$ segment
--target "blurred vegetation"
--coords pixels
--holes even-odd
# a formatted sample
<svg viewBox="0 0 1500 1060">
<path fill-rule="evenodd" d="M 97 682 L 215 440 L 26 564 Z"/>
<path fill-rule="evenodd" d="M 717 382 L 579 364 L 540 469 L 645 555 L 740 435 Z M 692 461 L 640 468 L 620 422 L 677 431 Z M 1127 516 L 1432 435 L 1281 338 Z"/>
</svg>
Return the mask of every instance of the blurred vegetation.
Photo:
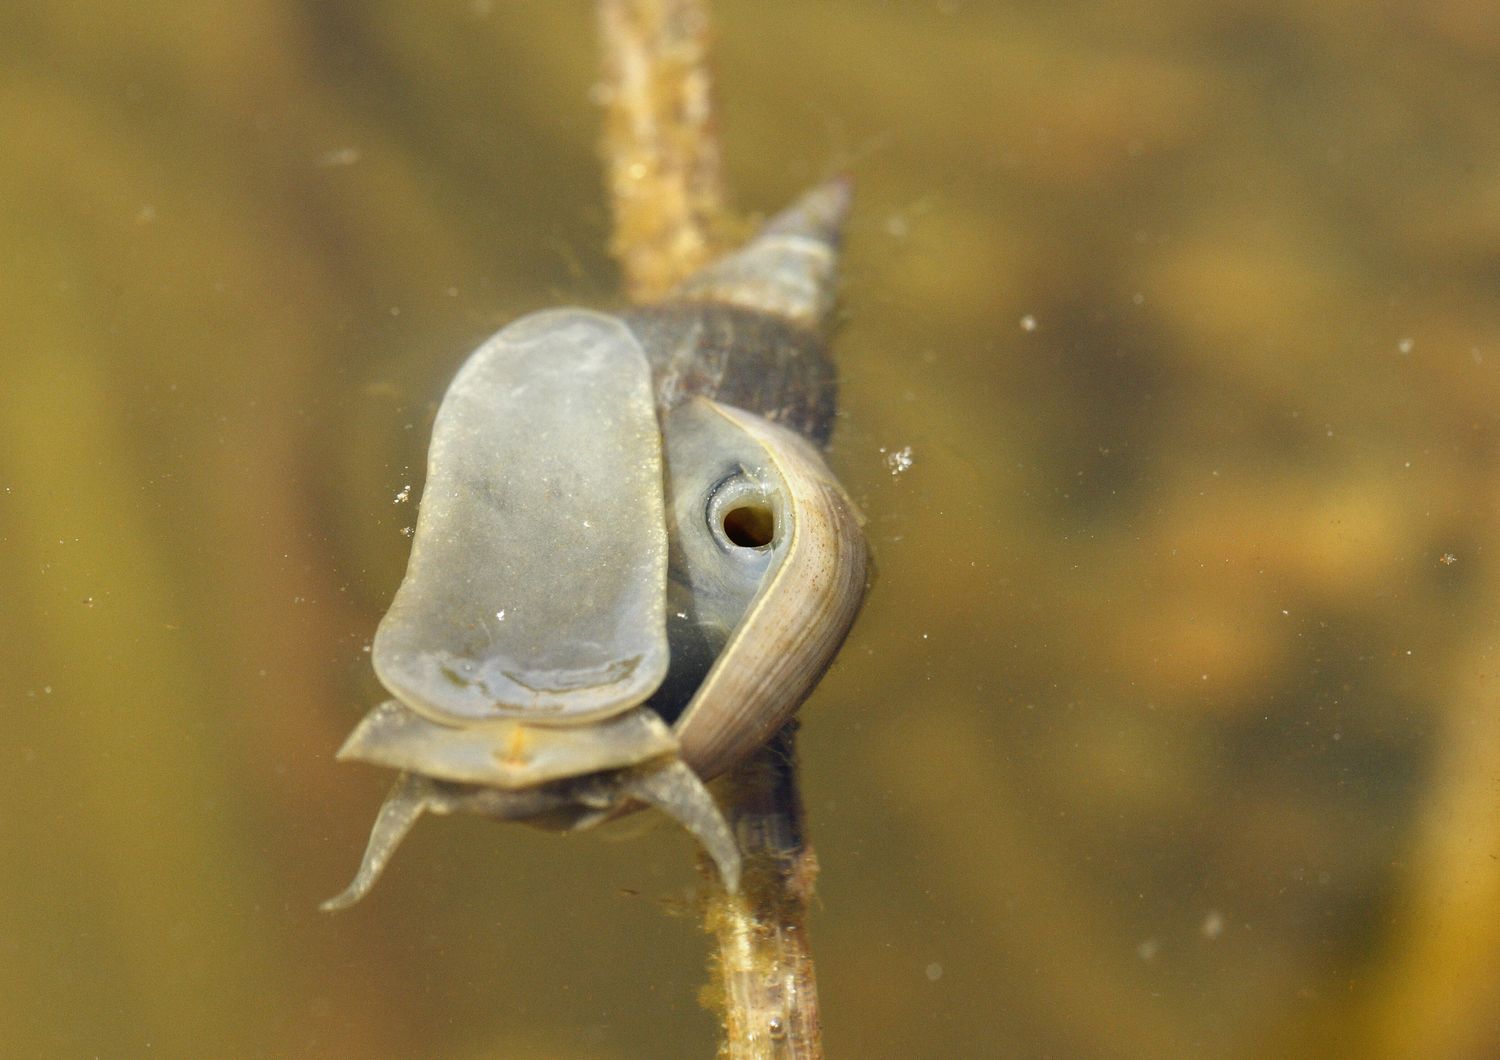
<svg viewBox="0 0 1500 1060">
<path fill-rule="evenodd" d="M 770 211 L 827 172 L 849 168 L 860 185 L 839 350 L 846 385 L 833 460 L 868 513 L 881 574 L 859 627 L 805 716 L 803 772 L 823 869 L 815 930 L 827 1043 L 832 1056 L 1491 1056 L 1500 1051 L 1500 570 L 1491 543 L 1500 506 L 1500 28 L 1480 0 L 1031 3 L 717 2 L 725 157 L 743 208 Z M 0 706 L 13 726 L 0 786 L 0 1040 L 7 1055 L 688 1057 L 712 1050 L 714 1021 L 696 1005 L 704 942 L 679 910 L 695 885 L 689 841 L 665 826 L 565 839 L 473 820 L 426 822 L 369 903 L 336 919 L 315 912 L 355 864 L 386 778 L 330 761 L 346 730 L 378 693 L 364 648 L 402 571 L 428 425 L 448 376 L 480 337 L 529 308 L 616 300 L 590 90 L 598 62 L 588 4 L 249 1 L 234 5 L 21 1 L 0 17 Z"/>
</svg>

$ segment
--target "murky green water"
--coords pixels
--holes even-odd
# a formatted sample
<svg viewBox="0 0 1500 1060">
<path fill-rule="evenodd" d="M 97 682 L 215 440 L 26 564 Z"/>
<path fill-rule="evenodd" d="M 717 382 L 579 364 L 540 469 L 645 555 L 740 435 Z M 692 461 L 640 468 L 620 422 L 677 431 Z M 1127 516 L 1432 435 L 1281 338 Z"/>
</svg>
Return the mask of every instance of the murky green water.
<svg viewBox="0 0 1500 1060">
<path fill-rule="evenodd" d="M 718 3 L 725 145 L 743 206 L 770 210 L 837 168 L 859 180 L 839 352 L 846 384 L 833 461 L 869 514 L 880 579 L 845 653 L 805 713 L 805 777 L 823 871 L 814 929 L 830 1054 L 836 1057 L 1486 1057 L 1500 1050 L 1500 482 L 1500 25 L 1485 2 L 768 3 Z M 495 327 L 533 307 L 613 297 L 589 87 L 597 60 L 586 3 L 9 3 L 0 18 L 0 699 L 8 732 L 0 747 L 0 1051 L 12 1056 L 710 1056 L 716 1029 L 696 1000 L 707 947 L 686 909 L 695 884 L 689 840 L 661 823 L 566 839 L 466 818 L 424 822 L 370 902 L 337 918 L 315 910 L 351 873 L 388 777 L 330 758 L 356 717 L 380 695 L 365 649 L 402 571 L 432 406 L 463 354 Z"/>
</svg>

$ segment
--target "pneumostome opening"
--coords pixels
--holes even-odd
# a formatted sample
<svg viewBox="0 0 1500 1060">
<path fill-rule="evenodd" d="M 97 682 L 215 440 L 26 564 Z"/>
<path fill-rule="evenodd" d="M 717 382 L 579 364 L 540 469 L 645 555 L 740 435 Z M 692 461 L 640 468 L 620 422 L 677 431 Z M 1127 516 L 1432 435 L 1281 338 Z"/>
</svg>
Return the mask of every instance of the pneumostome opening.
<svg viewBox="0 0 1500 1060">
<path fill-rule="evenodd" d="M 774 516 L 769 506 L 762 503 L 741 503 L 725 512 L 722 525 L 726 537 L 735 545 L 746 548 L 765 548 L 773 542 L 775 528 Z"/>
</svg>

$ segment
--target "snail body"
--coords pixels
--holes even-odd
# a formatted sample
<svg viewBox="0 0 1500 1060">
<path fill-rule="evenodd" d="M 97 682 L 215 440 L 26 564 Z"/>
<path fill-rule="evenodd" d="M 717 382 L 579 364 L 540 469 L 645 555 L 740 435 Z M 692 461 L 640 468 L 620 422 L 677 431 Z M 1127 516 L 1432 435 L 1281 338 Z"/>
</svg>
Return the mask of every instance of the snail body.
<svg viewBox="0 0 1500 1060">
<path fill-rule="evenodd" d="M 377 676 L 393 696 L 360 722 L 338 754 L 401 772 L 380 813 L 358 875 L 325 909 L 344 908 L 368 892 L 404 835 L 423 813 L 473 812 L 567 830 L 583 828 L 645 804 L 665 810 L 702 841 L 732 891 L 739 884 L 739 847 L 705 784 L 754 751 L 790 718 L 829 665 L 857 613 L 865 585 L 866 551 L 858 514 L 817 451 L 832 425 L 833 372 L 820 338 L 832 305 L 838 231 L 849 202 L 845 184 L 817 188 L 741 250 L 700 271 L 662 304 L 614 314 L 571 308 L 537 312 L 508 325 L 476 350 L 456 376 L 437 414 L 409 567 L 371 647 Z"/>
</svg>

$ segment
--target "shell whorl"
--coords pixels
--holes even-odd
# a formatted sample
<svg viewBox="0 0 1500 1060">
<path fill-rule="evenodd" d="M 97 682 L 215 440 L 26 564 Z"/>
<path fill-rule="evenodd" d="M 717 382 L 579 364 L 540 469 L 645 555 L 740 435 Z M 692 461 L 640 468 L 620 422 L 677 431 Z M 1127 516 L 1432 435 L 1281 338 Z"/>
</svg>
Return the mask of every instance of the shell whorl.
<svg viewBox="0 0 1500 1060">
<path fill-rule="evenodd" d="M 818 333 L 826 327 L 835 305 L 837 264 L 842 232 L 853 199 L 850 179 L 840 176 L 819 185 L 792 206 L 772 218 L 746 246 L 705 267 L 678 286 L 667 299 L 717 302 L 775 316 L 799 327 Z"/>
</svg>

